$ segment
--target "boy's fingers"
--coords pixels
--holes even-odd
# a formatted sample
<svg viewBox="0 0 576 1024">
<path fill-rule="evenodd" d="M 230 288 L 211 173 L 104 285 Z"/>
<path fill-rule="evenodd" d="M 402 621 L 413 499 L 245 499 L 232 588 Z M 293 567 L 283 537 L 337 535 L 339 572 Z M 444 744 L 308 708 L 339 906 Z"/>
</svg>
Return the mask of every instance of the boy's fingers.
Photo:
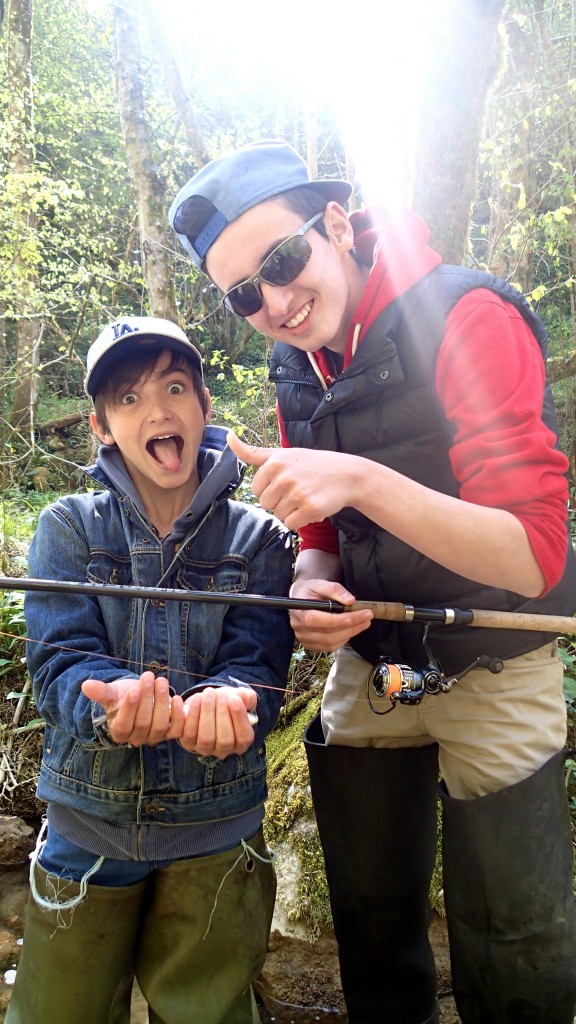
<svg viewBox="0 0 576 1024">
<path fill-rule="evenodd" d="M 237 710 L 244 711 L 244 706 L 242 701 L 235 694 L 229 697 L 224 693 L 219 693 L 216 698 L 215 729 L 214 746 L 218 749 L 220 756 L 228 754 L 234 749 L 235 739 L 235 732 L 232 715 L 232 710 L 235 705 Z"/>
<path fill-rule="evenodd" d="M 89 679 L 82 683 L 82 691 L 89 700 L 99 703 L 108 708 L 118 702 L 119 696 L 117 689 L 113 683 L 104 683 L 103 681 L 94 679 Z"/>
<path fill-rule="evenodd" d="M 253 740 L 254 736 L 253 731 L 253 726 L 258 722 L 258 716 L 249 710 L 243 698 L 242 692 L 239 690 L 230 698 L 229 705 L 230 716 L 233 724 L 236 741 L 248 748 Z"/>
<path fill-rule="evenodd" d="M 265 448 L 247 444 L 243 441 L 234 433 L 230 431 L 227 435 L 227 444 L 240 460 L 252 466 L 261 466 L 269 459 L 276 449 Z"/>
<path fill-rule="evenodd" d="M 134 728 L 135 718 L 139 706 L 140 694 L 138 689 L 134 688 L 126 693 L 116 709 L 114 709 L 114 714 L 110 716 L 108 728 L 111 736 L 117 743 L 123 743 L 131 741 L 132 735 Z"/>
<path fill-rule="evenodd" d="M 146 732 L 149 730 L 152 719 L 154 708 L 154 677 L 152 673 L 148 674 L 146 673 L 141 676 L 138 703 L 134 720 L 134 727 L 137 731 Z"/>
<path fill-rule="evenodd" d="M 234 691 L 235 694 L 239 696 L 248 711 L 253 711 L 256 707 L 258 698 L 256 692 L 252 689 L 244 685 L 242 680 L 232 676 L 228 676 L 231 682 L 238 684 Z"/>
<path fill-rule="evenodd" d="M 187 747 L 192 748 L 196 742 L 197 738 L 200 718 L 201 706 L 200 694 L 195 694 L 186 701 L 184 708 L 185 719 L 182 734 L 182 738 Z"/>
<path fill-rule="evenodd" d="M 170 721 L 165 738 L 168 739 L 176 739 L 182 736 L 186 718 L 185 714 L 183 701 L 181 695 L 174 695 L 171 700 L 170 711 Z"/>
</svg>

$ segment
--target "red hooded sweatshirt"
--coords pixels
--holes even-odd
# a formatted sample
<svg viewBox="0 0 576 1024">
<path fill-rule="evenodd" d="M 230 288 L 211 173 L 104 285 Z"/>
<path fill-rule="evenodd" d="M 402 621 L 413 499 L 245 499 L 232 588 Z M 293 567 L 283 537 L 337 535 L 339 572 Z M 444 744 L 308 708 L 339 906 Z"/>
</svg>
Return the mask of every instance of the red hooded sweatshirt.
<svg viewBox="0 0 576 1024">
<path fill-rule="evenodd" d="M 460 485 L 460 498 L 471 503 L 508 510 L 521 521 L 546 582 L 544 594 L 560 580 L 564 568 L 567 543 L 566 523 L 568 494 L 566 457 L 556 447 L 556 437 L 540 419 L 545 370 L 539 345 L 519 311 L 489 290 L 478 288 L 467 293 L 450 311 L 436 366 L 436 390 L 446 416 L 457 428 L 450 455 L 453 472 Z M 351 214 L 357 256 L 372 269 L 362 296 L 351 322 L 344 357 L 344 368 L 348 367 L 359 344 L 382 310 L 441 262 L 441 257 L 428 246 L 429 229 L 418 215 L 408 210 L 385 223 L 380 207 Z M 329 520 L 305 526 L 300 532 L 301 549 L 314 548 L 338 555 L 338 534 Z M 328 386 L 333 379 L 324 349 L 309 355 L 320 379 Z M 281 445 L 289 446 L 280 416 Z"/>
</svg>

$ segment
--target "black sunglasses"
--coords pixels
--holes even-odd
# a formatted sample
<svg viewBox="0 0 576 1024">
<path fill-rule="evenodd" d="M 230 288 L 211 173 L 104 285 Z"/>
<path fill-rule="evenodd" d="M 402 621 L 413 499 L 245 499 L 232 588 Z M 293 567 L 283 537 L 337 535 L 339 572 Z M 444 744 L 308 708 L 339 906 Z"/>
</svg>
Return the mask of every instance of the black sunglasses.
<svg viewBox="0 0 576 1024">
<path fill-rule="evenodd" d="M 244 318 L 254 315 L 261 310 L 263 303 L 262 295 L 258 282 L 262 281 L 274 286 L 285 286 L 293 282 L 305 268 L 312 253 L 311 245 L 303 236 L 324 215 L 323 212 L 317 214 L 299 229 L 274 248 L 255 273 L 226 292 L 221 300 L 235 314 Z"/>
</svg>

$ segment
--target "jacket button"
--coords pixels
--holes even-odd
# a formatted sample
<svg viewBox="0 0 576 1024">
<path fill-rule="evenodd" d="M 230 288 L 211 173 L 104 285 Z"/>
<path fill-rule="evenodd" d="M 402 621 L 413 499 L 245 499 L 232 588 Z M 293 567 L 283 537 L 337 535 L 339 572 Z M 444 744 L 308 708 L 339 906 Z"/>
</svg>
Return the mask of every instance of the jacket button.
<svg viewBox="0 0 576 1024">
<path fill-rule="evenodd" d="M 387 369 L 380 374 L 380 378 L 383 380 L 387 380 L 389 376 L 389 372 Z"/>
<path fill-rule="evenodd" d="M 165 675 L 168 671 L 168 666 L 160 664 L 158 661 L 151 661 L 148 665 L 148 670 L 152 671 L 156 675 L 161 674 Z"/>
<path fill-rule="evenodd" d="M 325 395 L 325 400 L 326 402 L 330 402 L 332 401 L 334 396 L 333 393 L 329 392 Z"/>
<path fill-rule="evenodd" d="M 283 368 L 284 367 L 281 366 L 277 367 L 276 372 L 277 375 L 281 375 L 283 372 Z"/>
</svg>

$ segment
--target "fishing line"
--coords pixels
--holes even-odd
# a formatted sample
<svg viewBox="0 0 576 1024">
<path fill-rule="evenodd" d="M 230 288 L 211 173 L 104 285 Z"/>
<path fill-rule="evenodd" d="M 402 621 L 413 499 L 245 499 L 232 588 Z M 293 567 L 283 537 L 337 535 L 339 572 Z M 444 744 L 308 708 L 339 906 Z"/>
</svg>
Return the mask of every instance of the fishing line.
<svg viewBox="0 0 576 1024">
<path fill-rule="evenodd" d="M 0 630 L 0 636 L 6 637 L 55 649 L 85 656 L 92 656 L 112 661 L 116 663 L 130 667 L 135 665 L 134 659 L 125 659 L 101 652 L 86 652 L 79 648 L 53 642 L 44 641 Z M 158 666 L 154 663 L 155 667 L 162 668 L 167 673 L 182 675 L 191 678 L 196 678 L 202 680 L 209 680 L 215 677 L 182 669 L 171 668 L 170 666 Z M 260 688 L 285 693 L 287 688 L 253 682 L 249 680 L 242 680 L 245 684 L 255 688 Z M 140 671 L 154 671 L 154 668 L 144 667 Z"/>
</svg>

